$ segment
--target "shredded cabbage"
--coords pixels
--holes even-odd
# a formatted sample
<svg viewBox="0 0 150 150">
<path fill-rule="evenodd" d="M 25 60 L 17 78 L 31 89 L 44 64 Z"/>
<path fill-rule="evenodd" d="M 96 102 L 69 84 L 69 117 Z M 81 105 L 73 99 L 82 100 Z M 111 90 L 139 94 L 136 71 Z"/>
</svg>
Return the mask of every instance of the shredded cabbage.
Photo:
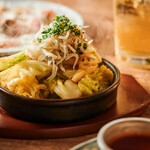
<svg viewBox="0 0 150 150">
<path fill-rule="evenodd" d="M 47 75 L 51 72 L 51 69 L 46 63 L 37 61 L 35 60 L 25 60 L 4 71 L 0 72 L 0 86 L 10 91 L 20 95 L 36 98 L 40 98 L 40 89 L 46 89 L 47 87 L 43 84 L 39 84 L 39 81 L 37 80 Z"/>
<path fill-rule="evenodd" d="M 95 73 L 85 75 L 78 83 L 78 86 L 83 94 L 84 95 L 89 95 L 93 93 L 95 93 L 99 91 L 103 91 L 104 90 L 110 86 L 113 80 L 114 76 L 113 77 L 113 72 L 105 66 L 103 65 L 99 68 L 98 66 L 96 69 L 94 72 Z"/>
<path fill-rule="evenodd" d="M 74 83 L 70 80 L 66 80 L 64 84 L 63 84 L 61 80 L 57 80 L 57 84 L 54 89 L 55 93 L 60 97 L 63 99 L 72 98 L 81 97 L 82 95 L 82 94 L 78 86 L 76 86 L 78 85 Z"/>
<path fill-rule="evenodd" d="M 36 35 L 31 45 L 25 50 L 12 56 L 0 58 L 0 77 L 0 86 L 8 90 L 17 94 L 29 97 L 36 98 L 53 98 L 58 96 L 63 99 L 79 97 L 92 94 L 99 91 L 106 89 L 113 81 L 113 75 L 112 71 L 103 65 L 100 68 L 97 64 L 102 63 L 102 59 L 96 52 L 94 48 L 90 45 L 92 41 L 88 42 L 84 35 L 84 28 L 87 28 L 87 26 L 79 26 L 71 23 L 67 17 L 63 16 L 57 16 L 53 22 L 48 25 L 42 26 L 39 31 Z"/>
<path fill-rule="evenodd" d="M 22 61 L 26 58 L 24 51 L 10 56 L 5 57 L 1 57 L 0 60 L 0 71 L 1 71 L 5 70 L 18 63 Z"/>
</svg>

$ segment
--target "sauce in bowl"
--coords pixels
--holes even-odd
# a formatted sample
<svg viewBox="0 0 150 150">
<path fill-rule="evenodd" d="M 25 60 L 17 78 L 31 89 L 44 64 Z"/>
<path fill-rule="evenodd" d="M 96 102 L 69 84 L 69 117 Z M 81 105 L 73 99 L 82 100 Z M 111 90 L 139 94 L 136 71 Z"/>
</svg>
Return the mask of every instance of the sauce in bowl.
<svg viewBox="0 0 150 150">
<path fill-rule="evenodd" d="M 119 136 L 114 137 L 108 141 L 108 143 L 109 147 L 110 147 L 115 150 L 150 150 L 150 135 L 148 134 L 136 134 L 132 133 L 134 134 L 126 134 Z"/>
<path fill-rule="evenodd" d="M 124 118 L 115 120 L 108 123 L 101 128 L 98 134 L 97 138 L 97 142 L 100 149 L 105 150 L 150 150 L 150 119 L 146 118 L 138 117 L 127 117 L 129 118 Z"/>
</svg>

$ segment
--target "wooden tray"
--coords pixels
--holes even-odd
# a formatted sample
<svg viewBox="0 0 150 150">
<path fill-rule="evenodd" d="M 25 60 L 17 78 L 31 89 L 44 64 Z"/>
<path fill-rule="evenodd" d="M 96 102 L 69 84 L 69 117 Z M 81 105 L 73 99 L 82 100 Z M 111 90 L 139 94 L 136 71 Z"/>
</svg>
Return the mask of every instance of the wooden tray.
<svg viewBox="0 0 150 150">
<path fill-rule="evenodd" d="M 141 114 L 144 110 L 150 103 L 150 94 L 147 93 L 143 88 L 132 76 L 126 75 L 121 75 L 121 81 L 120 85 L 118 89 L 117 101 L 115 105 L 109 110 L 108 111 L 93 118 L 88 120 L 73 123 L 61 124 L 41 124 L 23 121 L 12 117 L 5 111 L 1 108 L 0 109 L 0 138 L 23 138 L 21 139 L 28 138 L 37 138 L 35 139 L 42 138 L 60 138 L 78 136 L 94 133 L 95 133 L 99 130 L 101 126 L 108 122 L 117 118 L 124 117 L 133 116 L 137 116 Z"/>
</svg>

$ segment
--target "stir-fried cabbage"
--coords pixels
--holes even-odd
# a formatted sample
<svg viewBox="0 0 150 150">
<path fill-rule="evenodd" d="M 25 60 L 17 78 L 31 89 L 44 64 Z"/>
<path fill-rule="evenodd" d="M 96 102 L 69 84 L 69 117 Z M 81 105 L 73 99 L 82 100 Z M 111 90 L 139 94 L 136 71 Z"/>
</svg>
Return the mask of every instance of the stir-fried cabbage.
<svg viewBox="0 0 150 150">
<path fill-rule="evenodd" d="M 71 98 L 81 97 L 82 95 L 81 91 L 80 90 L 77 85 L 70 80 L 66 80 L 64 83 L 64 85 L 61 80 L 57 80 L 57 84 L 54 89 L 54 92 L 59 96 L 64 99 Z"/>
<path fill-rule="evenodd" d="M 5 70 L 14 65 L 25 59 L 26 57 L 24 52 L 22 52 L 9 56 L 5 57 L 1 57 L 0 60 L 0 71 L 1 71 Z"/>
<path fill-rule="evenodd" d="M 29 97 L 36 98 L 54 98 L 58 97 L 62 99 L 79 97 L 92 94 L 96 92 L 101 91 L 107 88 L 113 81 L 113 72 L 104 65 L 99 66 L 100 62 L 102 65 L 102 60 L 95 50 L 87 40 L 84 36 L 84 29 L 88 26 L 79 26 L 75 24 L 72 24 L 68 18 L 64 16 L 57 16 L 53 22 L 48 25 L 42 26 L 38 33 L 35 36 L 35 38 L 30 46 L 25 50 L 21 52 L 11 56 L 0 58 L 0 86 L 8 90 L 17 94 Z"/>
<path fill-rule="evenodd" d="M 85 75 L 80 81 L 79 80 L 78 86 L 82 92 L 84 96 L 85 95 L 89 95 L 92 94 L 96 92 L 105 90 L 108 86 L 110 86 L 113 80 L 113 75 L 112 71 L 105 66 L 103 65 L 99 68 L 98 66 L 97 69 L 93 72 L 95 73 Z"/>
<path fill-rule="evenodd" d="M 40 98 L 40 89 L 46 89 L 47 87 L 43 84 L 39 84 L 38 78 L 39 80 L 43 77 L 49 74 L 51 70 L 51 68 L 47 66 L 47 64 L 46 63 L 33 60 L 25 60 L 4 71 L 0 72 L 0 86 L 10 91 L 20 95 L 37 98 Z"/>
</svg>

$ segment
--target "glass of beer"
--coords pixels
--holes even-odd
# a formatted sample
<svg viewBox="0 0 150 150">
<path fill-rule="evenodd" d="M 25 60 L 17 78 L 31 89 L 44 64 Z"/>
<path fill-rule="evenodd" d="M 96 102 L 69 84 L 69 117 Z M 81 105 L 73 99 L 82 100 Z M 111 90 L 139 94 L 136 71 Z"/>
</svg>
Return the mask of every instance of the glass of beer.
<svg viewBox="0 0 150 150">
<path fill-rule="evenodd" d="M 147 68 L 150 69 L 150 0 L 114 0 L 114 21 L 115 41 L 115 51 L 118 59 L 128 62 L 130 64 L 138 66 L 143 68 Z"/>
</svg>

